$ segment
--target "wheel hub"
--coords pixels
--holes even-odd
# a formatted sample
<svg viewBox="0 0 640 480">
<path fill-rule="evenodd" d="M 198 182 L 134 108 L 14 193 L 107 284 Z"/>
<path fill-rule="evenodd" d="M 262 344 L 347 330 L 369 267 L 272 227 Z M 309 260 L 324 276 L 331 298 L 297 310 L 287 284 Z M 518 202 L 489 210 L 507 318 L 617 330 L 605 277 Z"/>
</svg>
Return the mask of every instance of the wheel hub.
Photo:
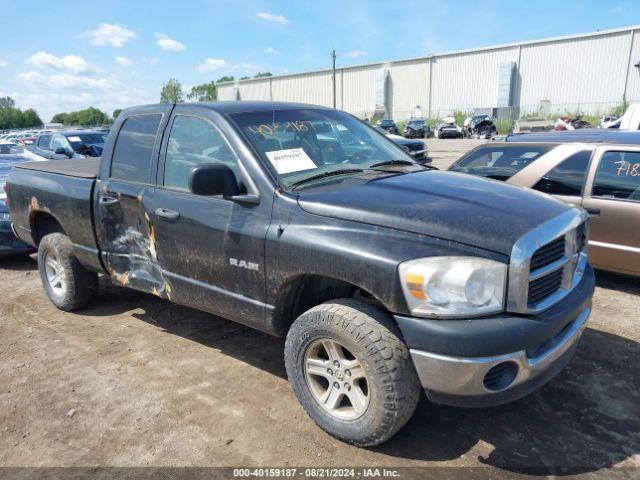
<svg viewBox="0 0 640 480">
<path fill-rule="evenodd" d="M 65 273 L 62 265 L 56 255 L 50 252 L 47 252 L 44 257 L 45 275 L 51 289 L 56 295 L 63 295 L 66 291 L 67 285 Z"/>
<path fill-rule="evenodd" d="M 307 384 L 314 400 L 326 411 L 333 416 L 345 420 L 355 420 L 364 414 L 369 404 L 370 399 L 369 384 L 363 368 L 360 362 L 353 353 L 340 343 L 332 339 L 325 338 L 314 341 L 307 349 L 305 353 L 305 369 Z"/>
</svg>

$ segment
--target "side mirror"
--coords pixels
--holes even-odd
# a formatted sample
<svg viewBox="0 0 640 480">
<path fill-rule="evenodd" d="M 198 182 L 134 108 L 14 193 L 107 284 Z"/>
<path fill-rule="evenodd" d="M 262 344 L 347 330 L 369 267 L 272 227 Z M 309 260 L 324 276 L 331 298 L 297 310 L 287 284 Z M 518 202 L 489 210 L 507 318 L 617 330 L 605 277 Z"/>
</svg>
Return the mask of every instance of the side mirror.
<svg viewBox="0 0 640 480">
<path fill-rule="evenodd" d="M 68 155 L 68 153 L 66 149 L 62 147 L 59 147 L 55 149 L 54 154 L 59 155 Z"/>
<path fill-rule="evenodd" d="M 232 197 L 240 194 L 237 180 L 234 173 L 229 166 L 221 163 L 211 163 L 209 164 L 202 164 L 192 168 L 189 177 L 189 189 L 193 194 L 207 196 L 221 195 L 224 197 Z"/>
</svg>

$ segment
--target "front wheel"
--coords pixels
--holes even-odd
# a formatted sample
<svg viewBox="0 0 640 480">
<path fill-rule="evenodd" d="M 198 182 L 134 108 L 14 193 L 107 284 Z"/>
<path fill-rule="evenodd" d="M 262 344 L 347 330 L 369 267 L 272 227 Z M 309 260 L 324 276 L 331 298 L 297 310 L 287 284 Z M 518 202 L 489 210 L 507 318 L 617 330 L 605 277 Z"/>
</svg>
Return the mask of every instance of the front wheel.
<svg viewBox="0 0 640 480">
<path fill-rule="evenodd" d="M 348 299 L 339 299 L 314 307 L 300 316 L 293 324 L 287 336 L 285 348 L 285 362 L 288 376 L 295 394 L 305 410 L 320 427 L 340 440 L 359 446 L 370 446 L 382 443 L 395 434 L 412 416 L 419 398 L 420 384 L 407 347 L 402 338 L 397 326 L 386 313 L 364 302 Z"/>
</svg>

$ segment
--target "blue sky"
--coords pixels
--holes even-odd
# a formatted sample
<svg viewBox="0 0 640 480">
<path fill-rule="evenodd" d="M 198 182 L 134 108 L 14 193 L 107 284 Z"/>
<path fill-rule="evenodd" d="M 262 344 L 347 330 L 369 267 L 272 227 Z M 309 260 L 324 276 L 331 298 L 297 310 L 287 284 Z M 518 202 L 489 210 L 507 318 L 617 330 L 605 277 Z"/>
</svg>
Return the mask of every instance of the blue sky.
<svg viewBox="0 0 640 480">
<path fill-rule="evenodd" d="M 640 9 L 637 0 L 605 1 L 499 1 L 365 0 L 278 1 L 254 0 L 184 0 L 180 2 L 163 0 L 31 1 L 27 9 L 23 0 L 3 0 L 0 36 L 0 95 L 12 95 L 21 108 L 34 107 L 46 122 L 56 112 L 77 110 L 92 105 L 111 113 L 116 108 L 158 101 L 161 84 L 171 77 L 177 78 L 187 87 L 229 75 L 238 77 L 264 71 L 280 74 L 330 67 L 329 53 L 334 47 L 338 53 L 338 66 L 414 57 L 434 53 L 593 31 L 640 24 Z"/>
</svg>

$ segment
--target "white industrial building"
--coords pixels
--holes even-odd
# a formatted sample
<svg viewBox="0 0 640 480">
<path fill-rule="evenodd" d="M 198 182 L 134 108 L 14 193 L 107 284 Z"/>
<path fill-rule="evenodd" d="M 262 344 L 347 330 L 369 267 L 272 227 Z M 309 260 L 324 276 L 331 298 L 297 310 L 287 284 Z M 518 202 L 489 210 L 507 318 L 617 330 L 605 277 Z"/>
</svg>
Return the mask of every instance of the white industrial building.
<svg viewBox="0 0 640 480">
<path fill-rule="evenodd" d="M 504 108 L 516 116 L 536 112 L 542 115 L 578 111 L 585 114 L 603 114 L 623 102 L 640 101 L 640 69 L 634 66 L 640 59 L 640 25 L 624 28 L 461 51 L 431 55 L 424 57 L 336 68 L 336 107 L 361 117 L 385 114 L 399 120 L 411 118 L 419 105 L 423 117 L 440 118 L 455 111 L 470 112 L 478 108 Z M 218 94 L 219 100 L 265 100 L 301 102 L 326 106 L 333 106 L 333 71 L 329 69 L 219 84 Z"/>
</svg>

